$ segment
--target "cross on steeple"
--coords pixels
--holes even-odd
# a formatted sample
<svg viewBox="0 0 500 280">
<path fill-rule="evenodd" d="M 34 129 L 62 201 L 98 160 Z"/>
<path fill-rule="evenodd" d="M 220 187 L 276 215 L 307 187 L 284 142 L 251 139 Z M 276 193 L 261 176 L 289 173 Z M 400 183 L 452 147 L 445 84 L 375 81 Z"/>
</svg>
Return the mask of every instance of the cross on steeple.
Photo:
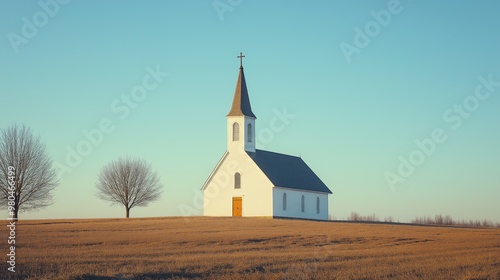
<svg viewBox="0 0 500 280">
<path fill-rule="evenodd" d="M 240 68 L 242 68 L 242 59 L 245 57 L 242 53 L 241 51 L 239 56 L 236 57 L 239 58 L 240 58 Z"/>
</svg>

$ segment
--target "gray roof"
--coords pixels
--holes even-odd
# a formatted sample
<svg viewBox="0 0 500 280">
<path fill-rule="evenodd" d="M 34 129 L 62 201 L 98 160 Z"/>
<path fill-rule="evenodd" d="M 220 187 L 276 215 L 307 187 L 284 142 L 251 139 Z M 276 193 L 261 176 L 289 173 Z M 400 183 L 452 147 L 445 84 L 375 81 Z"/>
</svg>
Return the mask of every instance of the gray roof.
<svg viewBox="0 0 500 280">
<path fill-rule="evenodd" d="M 332 193 L 330 190 L 300 157 L 291 156 L 262 150 L 256 150 L 256 153 L 248 152 L 249 155 L 275 186 L 279 187 L 328 193 Z"/>
<path fill-rule="evenodd" d="M 232 106 L 230 111 L 227 116 L 246 116 L 256 118 L 251 109 L 245 78 L 244 74 L 243 67 L 240 67 L 239 75 L 238 78 L 235 90 L 234 95 Z"/>
</svg>

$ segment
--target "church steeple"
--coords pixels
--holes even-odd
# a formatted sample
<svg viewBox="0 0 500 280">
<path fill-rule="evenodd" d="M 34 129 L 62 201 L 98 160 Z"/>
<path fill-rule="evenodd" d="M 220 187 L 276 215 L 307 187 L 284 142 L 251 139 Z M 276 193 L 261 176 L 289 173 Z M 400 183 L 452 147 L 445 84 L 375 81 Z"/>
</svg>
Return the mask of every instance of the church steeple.
<svg viewBox="0 0 500 280">
<path fill-rule="evenodd" d="M 239 152 L 243 151 L 250 152 L 255 152 L 255 123 L 256 117 L 252 111 L 248 94 L 242 63 L 242 58 L 245 57 L 240 51 L 239 59 L 240 57 L 240 65 L 238 78 L 230 112 L 227 115 L 228 124 L 227 147 L 229 152 Z"/>
<path fill-rule="evenodd" d="M 251 107 L 247 89 L 242 62 L 242 58 L 245 57 L 240 51 L 240 56 L 237 57 L 240 58 L 240 67 L 239 74 L 234 94 L 232 106 L 230 111 L 227 116 L 245 116 L 249 117 L 256 118 L 251 109 Z"/>
</svg>

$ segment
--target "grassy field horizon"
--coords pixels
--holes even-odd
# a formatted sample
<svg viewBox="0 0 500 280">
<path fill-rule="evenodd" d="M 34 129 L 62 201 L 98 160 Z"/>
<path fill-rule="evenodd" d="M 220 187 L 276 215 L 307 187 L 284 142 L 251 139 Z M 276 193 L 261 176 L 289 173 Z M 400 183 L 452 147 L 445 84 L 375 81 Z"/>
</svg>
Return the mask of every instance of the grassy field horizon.
<svg viewBox="0 0 500 280">
<path fill-rule="evenodd" d="M 500 229 L 377 223 L 360 223 L 337 221 L 328 222 L 258 218 L 165 217 L 161 218 L 72 219 L 20 220 L 16 229 L 16 273 L 8 272 L 5 266 L 0 274 L 0 279 L 500 279 Z M 4 253 L 4 267 L 8 258 Z M 7 253 L 7 245 L 1 247 Z"/>
</svg>

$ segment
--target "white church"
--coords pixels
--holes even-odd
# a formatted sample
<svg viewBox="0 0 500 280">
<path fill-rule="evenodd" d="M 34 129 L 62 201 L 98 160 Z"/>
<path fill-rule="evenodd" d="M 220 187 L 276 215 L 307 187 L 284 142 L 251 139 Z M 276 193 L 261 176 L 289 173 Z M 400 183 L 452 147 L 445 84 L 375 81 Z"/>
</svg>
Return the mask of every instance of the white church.
<svg viewBox="0 0 500 280">
<path fill-rule="evenodd" d="M 319 220 L 328 220 L 328 195 L 333 193 L 330 190 L 300 157 L 256 149 L 255 143 L 256 117 L 251 108 L 242 63 L 243 56 L 240 52 L 240 63 L 239 74 L 230 111 L 227 115 L 227 150 L 217 164 L 202 187 L 204 198 L 204 216 L 262 217 L 310 219 Z"/>
</svg>

